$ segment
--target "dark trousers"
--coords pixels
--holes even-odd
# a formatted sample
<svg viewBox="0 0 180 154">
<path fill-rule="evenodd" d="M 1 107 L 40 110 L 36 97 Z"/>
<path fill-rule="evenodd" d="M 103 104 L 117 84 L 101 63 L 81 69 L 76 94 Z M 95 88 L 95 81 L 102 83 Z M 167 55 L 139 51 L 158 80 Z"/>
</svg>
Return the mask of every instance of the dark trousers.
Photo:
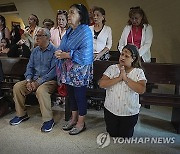
<svg viewBox="0 0 180 154">
<path fill-rule="evenodd" d="M 106 129 L 108 133 L 109 133 L 111 137 L 132 137 L 134 132 L 134 128 L 137 122 L 138 118 L 138 114 L 131 116 L 117 116 L 113 114 L 105 108 L 104 109 L 104 116 L 106 125 Z"/>
<path fill-rule="evenodd" d="M 86 86 L 80 87 L 75 87 L 68 85 L 67 86 L 69 99 L 70 103 L 71 111 L 78 111 L 80 116 L 83 116 L 87 114 L 87 106 L 86 91 Z"/>
</svg>

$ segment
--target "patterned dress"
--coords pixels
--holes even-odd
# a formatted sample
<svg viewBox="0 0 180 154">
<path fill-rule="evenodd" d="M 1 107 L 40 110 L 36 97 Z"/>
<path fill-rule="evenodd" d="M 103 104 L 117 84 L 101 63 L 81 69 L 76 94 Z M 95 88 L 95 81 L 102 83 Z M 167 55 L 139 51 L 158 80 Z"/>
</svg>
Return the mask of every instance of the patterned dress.
<svg viewBox="0 0 180 154">
<path fill-rule="evenodd" d="M 91 80 L 91 74 L 93 59 L 93 43 L 91 30 L 89 29 L 88 25 L 80 25 L 75 29 L 69 28 L 63 38 L 60 46 L 58 49 L 63 51 L 65 52 L 69 52 L 71 57 L 72 58 L 68 59 L 57 60 L 56 70 L 57 74 L 58 83 L 63 83 L 76 87 L 86 86 L 88 85 L 90 80 Z"/>
</svg>

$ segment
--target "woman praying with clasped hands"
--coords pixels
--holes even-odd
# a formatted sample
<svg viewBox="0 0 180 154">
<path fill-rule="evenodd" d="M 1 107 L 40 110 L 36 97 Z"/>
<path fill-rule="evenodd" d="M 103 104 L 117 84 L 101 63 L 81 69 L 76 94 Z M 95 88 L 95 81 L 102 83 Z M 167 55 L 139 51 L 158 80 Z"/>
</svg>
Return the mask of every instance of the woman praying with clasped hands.
<svg viewBox="0 0 180 154">
<path fill-rule="evenodd" d="M 141 61 L 139 56 L 138 49 L 133 45 L 127 44 L 123 49 L 119 58 L 119 64 L 112 65 L 107 68 L 99 82 L 99 86 L 102 88 L 106 88 L 106 96 L 104 106 L 104 116 L 106 125 L 106 129 L 110 136 L 115 137 L 133 137 L 134 128 L 137 122 L 140 108 L 139 99 L 139 94 L 145 93 L 146 85 L 146 79 L 143 71 L 141 67 Z"/>
</svg>

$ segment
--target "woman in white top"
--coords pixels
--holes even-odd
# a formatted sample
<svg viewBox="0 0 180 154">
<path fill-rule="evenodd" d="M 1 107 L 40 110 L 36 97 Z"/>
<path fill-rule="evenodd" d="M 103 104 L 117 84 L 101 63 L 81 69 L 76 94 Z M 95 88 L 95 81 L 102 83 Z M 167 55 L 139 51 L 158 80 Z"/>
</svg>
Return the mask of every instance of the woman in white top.
<svg viewBox="0 0 180 154">
<path fill-rule="evenodd" d="M 119 60 L 119 64 L 112 65 L 108 67 L 100 81 L 99 84 L 101 88 L 106 88 L 106 95 L 104 107 L 104 113 L 106 125 L 107 132 L 113 137 L 133 137 L 134 127 L 137 123 L 140 106 L 139 101 L 139 94 L 145 93 L 146 85 L 146 79 L 143 71 L 141 68 L 141 61 L 139 56 L 138 49 L 133 45 L 126 45 L 123 49 L 120 56 Z"/>
<path fill-rule="evenodd" d="M 118 50 L 121 52 L 124 46 L 128 44 L 132 44 L 136 46 L 139 50 L 139 54 L 143 62 L 150 62 L 151 60 L 151 56 L 150 49 L 152 42 L 153 37 L 153 33 L 151 25 L 150 26 L 144 11 L 139 7 L 131 7 L 129 13 L 129 18 L 128 25 L 126 25 L 123 31 L 120 39 L 119 42 Z"/>
<path fill-rule="evenodd" d="M 59 47 L 60 43 L 62 39 L 62 38 L 66 32 L 67 28 L 67 20 L 68 14 L 66 10 L 58 10 L 56 18 L 56 26 L 52 28 L 51 27 L 50 33 L 51 31 L 51 42 L 56 46 L 54 47 Z"/>
<path fill-rule="evenodd" d="M 94 56 L 94 60 L 105 60 L 109 59 L 109 50 L 111 49 L 112 45 L 112 31 L 110 27 L 105 25 L 106 20 L 105 19 L 105 10 L 102 8 L 98 7 L 94 7 L 93 12 L 94 18 L 94 25 L 90 26 L 90 28 L 92 32 L 93 36 L 93 40 Z"/>
</svg>

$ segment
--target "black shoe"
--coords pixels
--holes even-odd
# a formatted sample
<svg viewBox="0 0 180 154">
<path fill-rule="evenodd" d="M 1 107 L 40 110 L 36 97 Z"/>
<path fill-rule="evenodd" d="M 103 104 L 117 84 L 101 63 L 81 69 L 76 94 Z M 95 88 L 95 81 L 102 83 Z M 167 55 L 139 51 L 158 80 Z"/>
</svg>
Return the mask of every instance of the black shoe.
<svg viewBox="0 0 180 154">
<path fill-rule="evenodd" d="M 73 127 L 69 132 L 70 135 L 76 135 L 86 130 L 86 127 L 84 122 L 84 126 L 81 128 Z"/>
</svg>

